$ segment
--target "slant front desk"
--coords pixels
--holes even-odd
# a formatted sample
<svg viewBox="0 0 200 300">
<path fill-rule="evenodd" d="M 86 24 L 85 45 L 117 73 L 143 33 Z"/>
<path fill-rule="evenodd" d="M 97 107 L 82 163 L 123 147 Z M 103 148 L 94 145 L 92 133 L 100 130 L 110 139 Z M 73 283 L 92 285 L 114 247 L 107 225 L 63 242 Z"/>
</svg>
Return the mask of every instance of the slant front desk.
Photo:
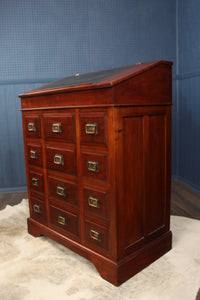
<svg viewBox="0 0 200 300">
<path fill-rule="evenodd" d="M 118 286 L 171 249 L 172 236 L 169 225 L 170 209 L 171 143 L 171 62 L 163 61 L 156 61 L 102 71 L 68 77 L 49 84 L 20 95 L 21 99 L 28 192 L 30 215 L 28 219 L 28 232 L 36 237 L 44 235 L 60 243 L 88 259 L 94 264 L 102 277 L 113 284 Z"/>
</svg>

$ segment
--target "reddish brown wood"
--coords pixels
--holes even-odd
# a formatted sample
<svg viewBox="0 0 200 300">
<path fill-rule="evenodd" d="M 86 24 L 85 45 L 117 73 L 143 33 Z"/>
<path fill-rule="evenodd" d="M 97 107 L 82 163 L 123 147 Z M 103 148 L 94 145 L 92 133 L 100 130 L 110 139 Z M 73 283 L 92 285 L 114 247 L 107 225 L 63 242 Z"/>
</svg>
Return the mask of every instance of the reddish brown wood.
<svg viewBox="0 0 200 300">
<path fill-rule="evenodd" d="M 71 235 L 75 237 L 75 238 L 79 237 L 79 225 L 78 216 L 62 209 L 60 209 L 51 205 L 50 206 L 50 226 L 55 230 L 64 234 Z M 62 218 L 62 220 L 64 219 L 65 224 L 60 224 L 59 222 L 59 218 Z"/>
<path fill-rule="evenodd" d="M 75 147 L 64 147 L 63 145 L 61 146 L 53 146 L 47 145 L 46 148 L 46 161 L 47 169 L 49 169 L 56 170 L 61 172 L 65 172 L 69 174 L 76 175 L 76 151 Z M 63 161 L 64 162 L 62 162 L 58 164 L 55 161 L 55 156 L 61 156 Z"/>
<path fill-rule="evenodd" d="M 30 190 L 36 191 L 37 192 L 44 193 L 44 176 L 42 172 L 33 170 L 30 169 L 29 174 L 29 184 Z M 34 183 L 35 181 L 36 183 L 38 178 L 38 184 Z M 34 180 L 35 179 L 37 180 Z"/>
<path fill-rule="evenodd" d="M 93 222 L 86 220 L 85 223 L 85 230 L 86 236 L 85 245 L 91 247 L 91 249 L 97 250 L 101 253 L 108 252 L 110 251 L 110 242 L 108 228 L 97 224 L 94 222 Z"/>
<path fill-rule="evenodd" d="M 109 217 L 108 203 L 109 201 L 109 194 L 108 190 L 103 189 L 102 191 L 99 187 L 91 186 L 83 186 L 83 193 L 84 209 L 85 215 L 88 216 L 98 219 L 99 218 L 108 221 Z M 95 199 L 92 202 L 91 197 Z"/>
<path fill-rule="evenodd" d="M 31 138 L 40 138 L 41 134 L 41 126 L 40 115 L 36 114 L 37 115 L 31 115 L 31 114 L 27 116 L 25 114 L 24 120 L 24 124 L 25 136 Z M 28 128 L 28 124 L 31 123 L 35 124 L 35 131 L 29 131 Z"/>
<path fill-rule="evenodd" d="M 62 114 L 57 115 L 59 114 L 51 113 L 53 114 L 45 114 L 43 115 L 44 121 L 44 135 L 46 140 L 58 140 L 71 143 L 75 143 L 76 139 L 75 132 L 75 115 L 70 113 Z M 53 132 L 52 126 L 56 124 L 60 124 L 61 129 L 59 130 L 62 132 Z"/>
<path fill-rule="evenodd" d="M 42 166 L 43 165 L 42 148 L 41 144 L 37 143 L 38 144 L 31 143 L 27 143 L 27 147 L 26 149 L 27 153 L 28 161 L 30 165 Z M 32 158 L 31 153 L 35 154 L 34 155 Z"/>
<path fill-rule="evenodd" d="M 57 202 L 61 202 L 64 204 L 69 204 L 73 206 L 77 206 L 78 204 L 78 189 L 77 184 L 68 180 L 64 180 L 60 178 L 56 177 L 48 176 L 47 181 L 48 179 L 48 184 L 49 198 L 56 200 Z M 63 190 L 63 194 L 62 192 Z"/>
<path fill-rule="evenodd" d="M 80 113 L 79 117 L 80 119 L 80 128 L 81 144 L 92 145 L 97 145 L 107 146 L 108 135 L 107 130 L 107 113 L 97 112 L 91 112 L 89 113 Z M 88 134 L 86 130 L 86 126 L 90 124 L 94 126 L 95 124 L 96 132 L 95 134 Z"/>
<path fill-rule="evenodd" d="M 31 200 L 30 213 L 31 217 L 36 220 L 40 222 L 45 224 L 47 220 L 46 217 L 46 210 L 44 201 L 41 201 L 41 199 L 38 195 L 34 194 L 31 195 Z M 35 205 L 37 209 L 38 207 L 38 211 L 35 210 Z"/>
<path fill-rule="evenodd" d="M 162 105 L 171 104 L 171 62 L 161 61 L 156 61 L 158 62 L 147 63 L 136 66 L 135 65 L 127 71 L 108 78 L 103 81 L 97 82 L 93 84 L 68 86 L 68 87 L 46 90 L 41 90 L 37 89 L 21 95 L 22 101 L 22 109 L 52 108 L 91 107 L 97 106 L 101 107 L 120 105 L 118 106 L 133 105 Z"/>
<path fill-rule="evenodd" d="M 107 165 L 107 154 L 105 153 L 106 154 L 99 153 L 93 154 L 93 152 L 83 152 L 82 150 L 81 155 L 81 160 L 82 172 L 82 176 L 85 177 L 93 179 L 97 179 L 99 180 L 106 181 L 107 179 L 108 166 Z M 97 171 L 96 172 L 94 168 L 94 171 L 89 170 L 89 164 L 95 164 L 97 169 Z"/>
<path fill-rule="evenodd" d="M 170 65 L 160 64 L 150 69 L 117 85 L 113 89 L 113 98 L 112 100 L 114 104 L 125 105 L 125 104 L 144 105 L 162 105 L 171 104 L 172 99 L 171 98 L 172 89 L 171 84 L 171 69 Z"/>
<path fill-rule="evenodd" d="M 23 125 L 30 215 L 28 222 L 28 230 L 33 236 L 45 235 L 66 246 L 87 258 L 95 265 L 102 277 L 115 285 L 119 285 L 157 259 L 171 248 L 171 234 L 169 226 L 170 204 L 171 146 L 171 63 L 161 61 L 134 66 L 109 78 L 94 83 L 69 87 L 42 90 L 38 89 L 22 95 Z M 62 130 L 58 132 L 52 132 L 52 125 L 60 123 Z M 29 155 L 31 149 L 37 152 L 39 159 L 30 159 Z M 28 131 L 28 123 L 35 123 L 36 131 Z M 55 155 L 62 156 L 62 164 L 55 163 Z M 33 177 L 38 178 L 38 186 L 31 183 Z M 91 132 L 87 132 L 86 128 L 87 124 L 92 124 Z M 63 195 L 57 194 L 57 187 L 64 191 Z"/>
<path fill-rule="evenodd" d="M 116 286 L 118 286 L 146 267 L 164 254 L 171 249 L 171 245 L 172 237 L 171 232 L 168 232 L 159 238 L 154 240 L 148 244 L 148 247 L 143 247 L 139 250 L 121 260 L 116 262 L 109 258 L 104 254 L 100 254 L 89 248 L 81 244 L 74 240 L 70 239 L 66 236 L 57 234 L 57 232 L 46 226 L 34 220 L 35 219 L 28 218 L 28 229 L 29 233 L 36 237 L 44 235 L 58 242 L 91 261 L 95 266 L 102 277 L 103 278 L 111 283 Z"/>
</svg>

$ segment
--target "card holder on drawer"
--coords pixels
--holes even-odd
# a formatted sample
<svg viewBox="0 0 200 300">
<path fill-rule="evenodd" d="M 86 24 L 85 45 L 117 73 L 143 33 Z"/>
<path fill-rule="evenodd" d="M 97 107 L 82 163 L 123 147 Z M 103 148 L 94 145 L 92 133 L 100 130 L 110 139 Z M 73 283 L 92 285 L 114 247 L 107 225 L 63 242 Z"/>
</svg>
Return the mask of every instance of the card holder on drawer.
<svg viewBox="0 0 200 300">
<path fill-rule="evenodd" d="M 98 225 L 97 224 L 86 220 L 85 223 L 85 236 L 86 244 L 93 246 L 95 248 L 108 252 L 109 250 L 109 233 L 108 228 Z"/>
<path fill-rule="evenodd" d="M 31 195 L 31 208 L 30 206 L 31 213 L 31 217 L 39 221 L 39 222 L 46 223 L 46 215 L 45 200 L 41 201 L 41 199 L 34 194 L 34 195 Z"/>
<path fill-rule="evenodd" d="M 108 200 L 109 202 L 108 195 L 108 191 L 106 190 L 98 190 L 100 189 L 94 187 L 90 187 L 84 186 L 83 189 L 84 209 L 85 214 L 88 215 L 100 218 L 106 220 L 108 220 Z"/>
<path fill-rule="evenodd" d="M 27 148 L 26 146 L 27 152 L 27 156 L 29 164 L 38 166 L 42 166 L 43 162 L 42 155 L 42 146 L 39 144 L 27 144 Z"/>
<path fill-rule="evenodd" d="M 46 163 L 47 169 L 58 171 L 73 175 L 76 175 L 76 152 L 75 147 L 71 148 L 62 147 L 46 146 Z"/>
<path fill-rule="evenodd" d="M 50 222 L 52 227 L 55 227 L 63 233 L 67 235 L 71 235 L 75 237 L 79 237 L 79 225 L 78 216 L 72 213 L 58 208 L 54 206 L 50 205 Z"/>
<path fill-rule="evenodd" d="M 107 138 L 108 133 L 107 128 L 107 113 L 105 112 L 84 112 L 86 113 L 81 113 L 79 114 L 80 126 L 80 132 L 81 144 L 94 144 L 103 146 L 107 146 Z"/>
<path fill-rule="evenodd" d="M 60 201 L 64 203 L 69 204 L 73 206 L 77 206 L 78 204 L 78 191 L 77 184 L 73 182 L 68 181 L 63 179 L 55 178 L 51 176 L 48 176 L 48 182 L 49 198 L 56 199 L 54 200 Z"/>
<path fill-rule="evenodd" d="M 96 179 L 104 181 L 108 180 L 107 179 L 107 154 L 95 154 L 87 152 L 82 152 L 81 154 L 82 174 L 83 177 L 87 177 L 92 179 Z"/>
<path fill-rule="evenodd" d="M 42 172 L 36 171 L 31 170 L 30 172 L 29 170 L 29 179 L 30 189 L 32 190 L 40 193 L 44 193 L 44 177 Z"/>
<path fill-rule="evenodd" d="M 62 140 L 66 142 L 73 143 L 75 143 L 75 117 L 74 113 L 67 113 L 65 114 L 59 113 L 57 114 L 44 114 L 44 133 L 45 139 L 51 139 Z"/>
<path fill-rule="evenodd" d="M 24 121 L 25 133 L 28 138 L 40 138 L 41 136 L 41 127 L 40 116 L 32 115 L 28 114 L 24 116 Z"/>
</svg>

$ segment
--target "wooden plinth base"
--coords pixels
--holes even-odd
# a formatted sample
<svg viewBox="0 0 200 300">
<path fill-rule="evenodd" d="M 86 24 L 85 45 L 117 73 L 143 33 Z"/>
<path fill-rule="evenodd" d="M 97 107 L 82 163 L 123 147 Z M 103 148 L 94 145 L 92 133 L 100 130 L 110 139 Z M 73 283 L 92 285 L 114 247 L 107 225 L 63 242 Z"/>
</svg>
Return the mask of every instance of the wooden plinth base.
<svg viewBox="0 0 200 300">
<path fill-rule="evenodd" d="M 95 266 L 102 277 L 103 278 L 114 285 L 118 286 L 146 267 L 164 254 L 171 249 L 172 243 L 172 237 L 171 230 L 139 250 L 119 261 L 115 262 L 97 253 L 74 241 L 58 233 L 46 226 L 41 224 L 34 220 L 28 217 L 28 232 L 32 235 L 36 237 L 44 235 L 67 247 L 73 251 L 77 253 L 91 261 Z"/>
</svg>

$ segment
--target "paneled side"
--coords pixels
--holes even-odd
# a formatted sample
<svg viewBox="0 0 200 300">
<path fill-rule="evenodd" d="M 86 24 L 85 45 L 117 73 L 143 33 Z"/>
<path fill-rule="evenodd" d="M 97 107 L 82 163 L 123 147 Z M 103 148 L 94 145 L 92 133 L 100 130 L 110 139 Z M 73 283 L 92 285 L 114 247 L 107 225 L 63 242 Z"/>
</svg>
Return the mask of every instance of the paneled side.
<svg viewBox="0 0 200 300">
<path fill-rule="evenodd" d="M 146 205 L 146 220 L 147 234 L 149 235 L 153 233 L 159 229 L 163 226 L 165 222 L 164 218 L 165 214 L 165 199 L 166 195 L 165 176 L 166 176 L 165 171 L 166 156 L 165 152 L 166 146 L 165 123 L 165 114 L 161 115 L 155 115 L 149 116 L 149 128 L 148 149 L 146 171 L 147 184 Z"/>
<path fill-rule="evenodd" d="M 171 121 L 170 114 L 171 108 L 167 106 L 160 107 L 137 107 L 116 109 L 115 139 L 116 143 L 116 162 L 117 166 L 116 175 L 116 191 L 118 207 L 117 216 L 119 246 L 118 259 L 124 254 L 128 255 L 132 252 L 145 245 L 169 230 L 170 193 L 171 167 L 170 168 L 171 160 Z"/>
<path fill-rule="evenodd" d="M 124 220 L 124 225 L 125 229 L 124 236 L 124 246 L 125 248 L 129 247 L 139 241 L 144 236 L 143 219 L 143 190 L 144 188 L 142 183 L 143 181 L 143 116 L 133 116 L 131 117 L 125 117 L 123 120 L 123 133 L 124 137 L 123 142 L 123 152 L 124 170 L 123 175 L 126 186 L 124 189 L 124 194 L 123 203 L 126 210 L 126 216 Z"/>
</svg>

